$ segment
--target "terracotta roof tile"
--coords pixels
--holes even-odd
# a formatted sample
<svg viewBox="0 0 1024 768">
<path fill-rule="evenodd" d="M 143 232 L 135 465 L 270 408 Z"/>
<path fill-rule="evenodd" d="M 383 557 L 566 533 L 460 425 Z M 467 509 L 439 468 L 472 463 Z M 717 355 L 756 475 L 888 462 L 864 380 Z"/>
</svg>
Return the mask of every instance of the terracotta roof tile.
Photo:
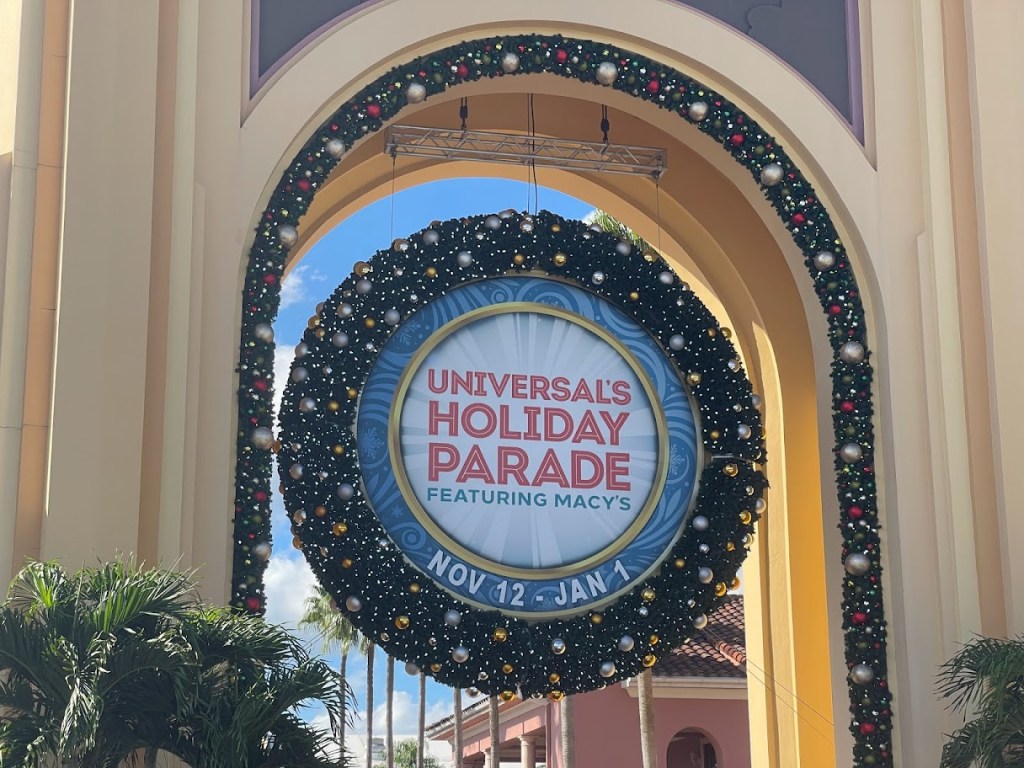
<svg viewBox="0 0 1024 768">
<path fill-rule="evenodd" d="M 727 596 L 721 605 L 711 616 L 705 629 L 695 632 L 690 642 L 661 657 L 652 670 L 655 677 L 685 677 L 742 678 L 746 676 L 745 632 L 742 595 Z"/>
</svg>

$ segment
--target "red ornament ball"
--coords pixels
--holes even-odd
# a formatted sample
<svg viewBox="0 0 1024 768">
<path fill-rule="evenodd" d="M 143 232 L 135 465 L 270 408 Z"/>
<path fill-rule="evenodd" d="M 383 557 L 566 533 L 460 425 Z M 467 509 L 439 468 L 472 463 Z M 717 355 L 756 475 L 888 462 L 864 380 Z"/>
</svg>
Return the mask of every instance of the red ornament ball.
<svg viewBox="0 0 1024 768">
<path fill-rule="evenodd" d="M 798 212 L 794 214 L 791 218 L 791 222 L 795 225 L 801 225 L 806 222 L 806 218 L 803 214 Z"/>
<path fill-rule="evenodd" d="M 311 188 L 311 183 L 308 179 L 300 179 L 297 183 L 297 187 L 304 192 L 308 192 Z"/>
<path fill-rule="evenodd" d="M 268 388 L 268 382 L 264 379 L 260 378 L 253 381 L 253 388 L 261 392 L 265 392 Z"/>
<path fill-rule="evenodd" d="M 258 611 L 261 607 L 261 601 L 259 597 L 252 596 L 245 598 L 245 605 L 248 610 L 253 612 Z"/>
<path fill-rule="evenodd" d="M 842 313 L 842 309 L 841 305 L 834 304 L 829 307 L 829 315 L 836 316 Z"/>
<path fill-rule="evenodd" d="M 368 116 L 375 119 L 380 117 L 381 113 L 381 108 L 379 104 L 373 103 L 366 106 L 366 111 Z"/>
<path fill-rule="evenodd" d="M 840 405 L 841 412 L 846 413 L 851 413 L 855 410 L 855 406 L 853 402 L 849 401 L 843 401 Z"/>
<path fill-rule="evenodd" d="M 658 80 L 653 79 L 648 82 L 647 87 L 647 91 L 652 94 L 657 93 L 660 89 L 660 84 Z"/>
<path fill-rule="evenodd" d="M 866 736 L 874 733 L 876 729 L 874 723 L 862 723 L 859 729 L 861 734 Z"/>
<path fill-rule="evenodd" d="M 459 63 L 457 66 L 457 73 L 458 77 L 464 79 L 469 76 L 469 70 L 468 66 L 464 63 Z"/>
<path fill-rule="evenodd" d="M 848 511 L 848 515 L 850 518 L 855 520 L 860 519 L 863 515 L 863 510 L 858 506 L 855 505 L 850 507 Z"/>
<path fill-rule="evenodd" d="M 738 133 L 734 134 L 730 137 L 730 142 L 733 146 L 740 147 L 744 142 L 744 136 Z"/>
<path fill-rule="evenodd" d="M 568 58 L 568 52 L 563 49 L 558 49 L 555 53 L 555 57 L 558 63 L 563 64 L 567 62 Z"/>
<path fill-rule="evenodd" d="M 265 491 L 260 490 L 255 492 L 253 496 L 256 501 L 261 502 L 266 501 L 267 495 Z"/>
<path fill-rule="evenodd" d="M 854 612 L 851 617 L 852 622 L 857 625 L 861 625 L 865 624 L 868 620 L 868 615 L 863 612 Z"/>
<path fill-rule="evenodd" d="M 268 285 L 271 285 L 277 282 L 277 277 L 273 274 L 268 274 L 263 276 L 263 282 Z"/>
</svg>

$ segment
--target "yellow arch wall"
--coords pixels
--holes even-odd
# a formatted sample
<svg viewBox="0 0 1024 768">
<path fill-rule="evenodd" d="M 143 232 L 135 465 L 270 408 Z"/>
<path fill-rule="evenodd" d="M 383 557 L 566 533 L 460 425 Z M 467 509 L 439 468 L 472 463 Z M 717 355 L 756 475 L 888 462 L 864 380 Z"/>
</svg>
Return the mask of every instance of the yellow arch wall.
<svg viewBox="0 0 1024 768">
<path fill-rule="evenodd" d="M 490 3 L 456 0 L 441 5 L 398 0 L 373 5 L 325 34 L 249 102 L 241 79 L 248 41 L 245 10 L 236 4 L 178 0 L 74 3 L 65 0 L 14 0 L 2 9 L 18 22 L 0 25 L 1 72 L 15 72 L 13 92 L 0 91 L 0 266 L 4 274 L 0 336 L 0 572 L 8 572 L 28 554 L 82 561 L 135 549 L 148 559 L 203 564 L 208 595 L 223 599 L 228 579 L 233 376 L 240 278 L 252 225 L 281 169 L 312 125 L 370 77 L 421 51 L 487 33 L 528 29 L 608 39 L 690 71 L 739 102 L 782 141 L 816 186 L 853 251 L 872 323 L 878 379 L 879 469 L 887 547 L 887 605 L 893 636 L 892 678 L 897 698 L 896 751 L 903 765 L 934 764 L 947 717 L 932 696 L 935 666 L 976 629 L 993 634 L 1024 631 L 1024 563 L 1012 550 L 1024 537 L 1024 485 L 1018 480 L 1024 415 L 1016 402 L 1024 377 L 1016 350 L 1024 309 L 1017 295 L 1024 276 L 1016 252 L 1024 225 L 1014 206 L 1023 160 L 1006 150 L 1006 131 L 1024 116 L 1024 95 L 1012 80 L 1024 63 L 1022 13 L 1013 0 L 862 1 L 867 138 L 865 149 L 800 78 L 738 33 L 694 12 L 662 0 Z M 758 211 L 757 192 L 715 153 L 697 146 L 707 163 Z M 825 369 L 814 341 L 821 331 L 804 284 L 796 279 L 817 373 Z M 830 433 L 821 380 L 813 391 L 818 434 Z M 768 340 L 752 334 L 743 351 L 768 357 Z M 841 700 L 834 733 L 840 752 L 846 721 Z M 838 549 L 826 528 L 824 558 Z M 762 224 L 783 253 L 775 223 Z M 667 126 L 670 136 L 686 144 L 685 131 Z"/>
</svg>

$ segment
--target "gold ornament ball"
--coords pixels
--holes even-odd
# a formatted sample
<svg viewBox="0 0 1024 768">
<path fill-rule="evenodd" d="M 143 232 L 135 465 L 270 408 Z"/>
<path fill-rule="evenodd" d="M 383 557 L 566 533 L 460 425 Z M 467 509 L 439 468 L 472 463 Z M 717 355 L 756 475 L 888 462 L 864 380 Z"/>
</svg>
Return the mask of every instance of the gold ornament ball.
<svg viewBox="0 0 1024 768">
<path fill-rule="evenodd" d="M 735 590 L 739 588 L 741 583 L 739 577 L 734 577 L 730 583 L 730 589 Z"/>
<path fill-rule="evenodd" d="M 339 537 L 343 535 L 347 532 L 348 528 L 347 524 L 344 522 L 337 522 L 332 525 L 331 531 L 334 536 Z"/>
<path fill-rule="evenodd" d="M 502 667 L 502 672 L 507 675 L 512 674 L 515 669 L 513 665 L 509 663 L 505 663 Z"/>
<path fill-rule="evenodd" d="M 652 645 L 657 645 L 660 641 L 660 637 L 656 634 L 652 634 L 649 638 L 649 643 Z"/>
<path fill-rule="evenodd" d="M 657 258 L 657 254 L 651 251 L 648 251 L 643 254 L 644 259 L 649 263 L 653 263 Z"/>
<path fill-rule="evenodd" d="M 318 327 L 314 332 L 317 339 L 323 339 L 325 335 L 325 331 L 322 327 Z"/>
<path fill-rule="evenodd" d="M 525 257 L 522 253 L 518 253 L 513 256 L 513 263 L 516 265 L 522 265 L 525 261 Z"/>
<path fill-rule="evenodd" d="M 694 372 L 687 374 L 687 383 L 693 386 L 699 385 L 702 379 L 701 374 Z"/>
<path fill-rule="evenodd" d="M 302 543 L 301 539 L 297 536 L 292 538 L 292 545 L 295 549 L 300 550 L 302 549 Z"/>
<path fill-rule="evenodd" d="M 710 430 L 709 435 L 710 439 L 714 440 L 718 440 L 721 436 L 721 433 L 717 430 Z"/>
<path fill-rule="evenodd" d="M 591 623 L 595 625 L 600 625 L 603 620 L 603 615 L 599 613 L 593 613 L 590 618 Z"/>
<path fill-rule="evenodd" d="M 410 593 L 417 594 L 421 591 L 421 586 L 418 582 L 414 582 L 409 585 L 408 589 Z"/>
<path fill-rule="evenodd" d="M 727 327 L 722 327 L 721 332 L 724 338 L 729 339 L 732 337 L 732 330 Z"/>
<path fill-rule="evenodd" d="M 629 299 L 634 302 L 639 300 L 640 296 L 639 292 L 635 291 L 631 291 L 629 295 Z"/>
<path fill-rule="evenodd" d="M 345 452 L 345 446 L 341 444 L 335 444 L 332 448 L 333 454 L 337 456 L 342 456 Z"/>
<path fill-rule="evenodd" d="M 735 546 L 734 542 L 730 541 L 727 541 L 726 546 L 726 550 L 730 552 L 734 551 L 735 550 Z"/>
<path fill-rule="evenodd" d="M 752 517 L 751 513 L 747 510 L 742 510 L 739 514 L 739 518 L 742 524 L 747 525 L 751 523 Z"/>
<path fill-rule="evenodd" d="M 685 559 L 681 558 L 676 558 L 673 564 L 676 569 L 682 569 L 685 567 L 686 563 Z"/>
<path fill-rule="evenodd" d="M 353 561 L 349 558 L 343 558 L 340 563 L 343 568 L 348 569 L 352 567 Z"/>
<path fill-rule="evenodd" d="M 515 697 L 515 693 L 509 690 L 505 690 L 500 692 L 499 696 L 500 700 L 504 702 L 508 702 L 512 701 Z"/>
<path fill-rule="evenodd" d="M 652 602 L 655 598 L 655 592 L 652 588 L 648 587 L 643 590 L 641 594 L 642 599 L 646 602 Z"/>
<path fill-rule="evenodd" d="M 555 265 L 560 267 L 565 265 L 567 261 L 567 257 L 565 253 L 559 252 L 554 255 L 552 260 Z"/>
<path fill-rule="evenodd" d="M 648 654 L 643 657 L 642 661 L 643 667 L 648 668 L 653 667 L 657 660 L 657 657 L 653 654 Z"/>
<path fill-rule="evenodd" d="M 560 682 L 560 674 L 556 672 L 551 672 L 548 677 L 549 682 L 553 684 Z"/>
<path fill-rule="evenodd" d="M 553 690 L 548 694 L 548 698 L 553 701 L 557 702 L 561 701 L 564 696 L 563 692 L 559 690 Z"/>
<path fill-rule="evenodd" d="M 501 643 L 506 641 L 508 637 L 508 633 L 506 628 L 502 627 L 498 627 L 493 631 L 492 636 L 492 641 Z"/>
<path fill-rule="evenodd" d="M 437 276 L 437 269 L 434 267 L 428 267 L 425 272 L 426 276 L 430 278 L 433 278 Z"/>
<path fill-rule="evenodd" d="M 405 615 L 401 615 L 395 618 L 394 623 L 397 629 L 402 630 L 408 629 L 411 623 L 409 617 Z"/>
<path fill-rule="evenodd" d="M 371 329 L 375 327 L 376 323 L 374 318 L 369 317 L 364 319 L 364 323 L 366 327 Z"/>
<path fill-rule="evenodd" d="M 327 507 L 320 505 L 315 508 L 314 511 L 315 516 L 321 518 L 325 516 L 327 512 Z"/>
<path fill-rule="evenodd" d="M 727 463 L 723 468 L 723 472 L 726 476 L 730 477 L 734 477 L 738 475 L 739 469 L 737 465 L 733 463 Z"/>
<path fill-rule="evenodd" d="M 355 274 L 359 276 L 363 276 L 367 274 L 371 271 L 371 267 L 367 262 L 361 261 L 357 261 L 354 266 L 353 270 Z"/>
<path fill-rule="evenodd" d="M 560 232 L 561 228 L 559 224 L 556 223 L 551 226 L 551 231 L 554 232 Z"/>
<path fill-rule="evenodd" d="M 721 597 L 725 595 L 727 591 L 727 587 L 725 583 L 720 582 L 715 585 L 714 591 L 716 596 Z"/>
<path fill-rule="evenodd" d="M 430 670 L 435 674 L 441 671 L 441 664 L 435 663 L 434 663 L 430 665 Z"/>
<path fill-rule="evenodd" d="M 347 390 L 347 395 L 350 400 L 357 398 L 358 392 L 355 388 L 349 387 Z"/>
<path fill-rule="evenodd" d="M 711 328 L 707 330 L 707 335 L 710 337 L 714 337 L 717 335 L 717 331 L 715 328 Z"/>
<path fill-rule="evenodd" d="M 330 400 L 327 405 L 328 410 L 332 412 L 337 412 L 340 408 L 340 403 L 335 400 Z"/>
</svg>

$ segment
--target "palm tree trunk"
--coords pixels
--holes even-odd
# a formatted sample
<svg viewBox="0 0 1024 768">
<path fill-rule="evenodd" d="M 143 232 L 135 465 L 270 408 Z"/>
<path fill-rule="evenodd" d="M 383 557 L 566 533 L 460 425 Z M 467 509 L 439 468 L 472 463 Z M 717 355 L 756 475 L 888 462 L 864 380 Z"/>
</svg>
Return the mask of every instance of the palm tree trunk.
<svg viewBox="0 0 1024 768">
<path fill-rule="evenodd" d="M 394 692 L 394 676 L 395 664 L 393 656 L 388 655 L 387 659 L 386 678 L 386 768 L 394 768 L 393 712 Z"/>
<path fill-rule="evenodd" d="M 417 761 L 416 768 L 424 768 L 425 754 L 424 755 L 425 739 L 426 704 L 425 700 L 426 692 L 426 679 L 425 674 L 421 672 L 419 676 L 419 700 L 418 723 L 417 752 Z"/>
<path fill-rule="evenodd" d="M 454 755 L 453 768 L 463 768 L 463 748 L 462 729 L 463 725 L 462 710 L 462 702 L 461 689 L 456 687 L 453 694 L 454 700 L 454 727 L 453 750 Z"/>
<path fill-rule="evenodd" d="M 575 768 L 575 734 L 574 711 L 574 702 L 571 696 L 565 695 L 560 702 L 561 739 L 562 761 L 562 768 Z"/>
<path fill-rule="evenodd" d="M 366 714 L 367 720 L 366 725 L 367 743 L 366 760 L 365 764 L 366 768 L 373 768 L 373 729 L 372 725 L 373 721 L 373 680 L 374 676 L 373 672 L 374 664 L 375 646 L 370 642 L 367 652 L 367 683 L 366 706 Z"/>
<path fill-rule="evenodd" d="M 655 718 L 653 688 L 653 676 L 649 667 L 638 678 L 638 699 L 643 768 L 658 768 L 658 760 L 655 736 Z"/>
<path fill-rule="evenodd" d="M 337 734 L 337 738 L 339 746 L 339 766 L 346 765 L 345 754 L 347 692 L 346 676 L 347 672 L 348 651 L 343 649 L 341 656 L 339 675 L 340 675 L 339 684 L 341 688 L 341 714 L 338 725 Z"/>
<path fill-rule="evenodd" d="M 499 717 L 498 707 L 499 699 L 495 696 L 490 696 L 489 702 L 490 751 L 491 759 L 489 768 L 500 768 L 500 746 Z"/>
</svg>

